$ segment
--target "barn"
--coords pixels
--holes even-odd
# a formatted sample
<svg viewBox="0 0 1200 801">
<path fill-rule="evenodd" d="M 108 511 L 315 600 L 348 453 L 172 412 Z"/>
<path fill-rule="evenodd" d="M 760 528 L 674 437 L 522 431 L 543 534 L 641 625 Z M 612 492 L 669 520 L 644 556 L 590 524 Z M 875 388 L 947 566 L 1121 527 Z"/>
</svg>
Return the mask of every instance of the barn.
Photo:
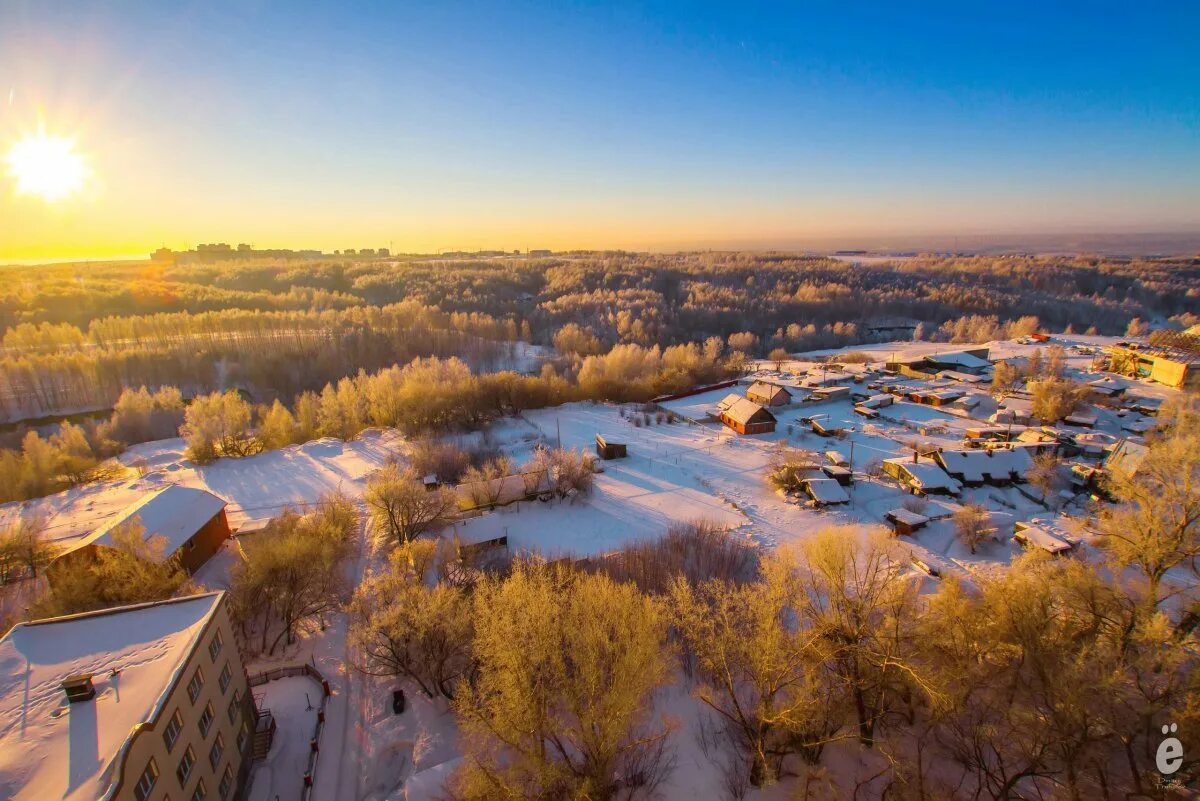
<svg viewBox="0 0 1200 801">
<path fill-rule="evenodd" d="M 99 549 L 114 546 L 114 533 L 126 526 L 139 525 L 145 542 L 162 542 L 162 561 L 176 560 L 189 574 L 193 574 L 215 554 L 231 533 L 225 510 L 227 502 L 207 491 L 175 485 L 169 485 L 148 494 L 116 515 L 73 548 L 55 559 L 48 572 L 51 582 L 55 572 L 83 560 L 93 560 Z"/>
<path fill-rule="evenodd" d="M 740 434 L 757 434 L 774 432 L 777 420 L 766 408 L 746 398 L 742 398 L 720 412 L 720 421 Z"/>
<path fill-rule="evenodd" d="M 783 387 L 763 381 L 755 381 L 746 391 L 747 399 L 764 406 L 780 406 L 789 404 L 792 399 L 791 393 Z"/>
</svg>

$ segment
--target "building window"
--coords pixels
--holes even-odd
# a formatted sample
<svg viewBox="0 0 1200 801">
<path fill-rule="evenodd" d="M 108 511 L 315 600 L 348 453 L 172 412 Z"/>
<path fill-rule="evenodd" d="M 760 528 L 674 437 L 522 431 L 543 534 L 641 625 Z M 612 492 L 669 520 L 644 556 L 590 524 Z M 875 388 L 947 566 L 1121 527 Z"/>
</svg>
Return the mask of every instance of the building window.
<svg viewBox="0 0 1200 801">
<path fill-rule="evenodd" d="M 209 645 L 208 649 L 211 659 L 215 663 L 217 657 L 221 651 L 223 644 L 222 636 L 218 629 Z"/>
<path fill-rule="evenodd" d="M 176 709 L 170 719 L 164 730 L 163 735 L 164 742 L 168 753 L 172 750 L 174 745 L 177 741 L 183 725 L 182 717 L 178 709 Z"/>
<path fill-rule="evenodd" d="M 195 756 L 193 750 L 189 744 L 183 754 L 177 769 L 177 777 L 181 787 L 185 786 L 195 763 Z"/>
<path fill-rule="evenodd" d="M 232 679 L 232 673 L 228 661 L 224 666 L 219 677 L 219 684 L 222 694 L 225 693 Z"/>
<path fill-rule="evenodd" d="M 246 750 L 246 745 L 249 738 L 248 730 L 248 726 L 244 726 L 239 729 L 237 740 L 237 749 L 240 754 L 244 754 Z"/>
<path fill-rule="evenodd" d="M 227 710 L 228 718 L 231 724 L 236 722 L 240 708 L 240 692 L 236 691 L 235 692 Z"/>
<path fill-rule="evenodd" d="M 191 797 L 191 801 L 204 801 L 206 794 L 206 788 L 203 779 L 200 779 Z"/>
<path fill-rule="evenodd" d="M 198 666 L 195 672 L 187 687 L 188 696 L 191 702 L 195 703 L 201 692 L 204 682 L 204 676 L 201 668 Z"/>
<path fill-rule="evenodd" d="M 221 801 L 225 801 L 229 796 L 233 786 L 234 778 L 232 767 L 227 765 L 220 781 L 219 788 L 219 793 Z"/>
<path fill-rule="evenodd" d="M 211 704 L 207 704 L 199 719 L 198 724 L 202 737 L 206 737 L 211 727 L 212 722 L 214 718 L 214 713 Z"/>
<path fill-rule="evenodd" d="M 219 732 L 209 752 L 210 767 L 215 772 L 225 747 L 222 735 Z"/>
<path fill-rule="evenodd" d="M 155 785 L 158 775 L 158 771 L 157 766 L 154 760 L 150 759 L 145 769 L 141 775 L 134 789 L 134 794 L 136 801 L 146 801 Z"/>
</svg>

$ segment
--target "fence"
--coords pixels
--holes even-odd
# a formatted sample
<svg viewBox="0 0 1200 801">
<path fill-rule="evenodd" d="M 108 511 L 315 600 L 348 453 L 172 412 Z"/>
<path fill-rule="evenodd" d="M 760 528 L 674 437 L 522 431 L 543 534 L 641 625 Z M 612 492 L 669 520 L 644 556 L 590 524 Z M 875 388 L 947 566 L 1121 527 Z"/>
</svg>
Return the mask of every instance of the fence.
<svg viewBox="0 0 1200 801">
<path fill-rule="evenodd" d="M 310 748 L 303 781 L 303 789 L 299 801 L 310 801 L 315 783 L 317 765 L 320 748 L 320 740 L 326 721 L 325 708 L 331 692 L 329 683 L 321 673 L 310 663 L 304 663 L 300 665 L 285 666 L 248 676 L 248 684 L 251 688 L 265 684 L 271 681 L 294 676 L 308 676 L 320 684 L 323 691 L 317 711 L 317 720 L 310 741 Z"/>
</svg>

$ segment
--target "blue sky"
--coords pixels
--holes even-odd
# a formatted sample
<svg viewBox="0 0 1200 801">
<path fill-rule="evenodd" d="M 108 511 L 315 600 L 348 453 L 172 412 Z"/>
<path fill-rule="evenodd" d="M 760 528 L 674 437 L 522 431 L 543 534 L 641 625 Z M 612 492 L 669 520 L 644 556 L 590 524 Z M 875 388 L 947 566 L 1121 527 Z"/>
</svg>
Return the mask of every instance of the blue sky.
<svg viewBox="0 0 1200 801">
<path fill-rule="evenodd" d="M 44 251 L 50 241 L 99 252 L 219 239 L 326 248 L 391 241 L 409 250 L 443 247 L 776 245 L 813 237 L 900 233 L 1200 230 L 1200 4 L 1013 3 L 745 4 L 120 2 L 66 3 L 7 0 L 0 8 L 0 148 L 37 124 L 73 137 L 95 167 L 95 187 L 65 208 L 48 209 L 4 191 L 0 214 L 21 222 L 22 233 L 0 222 L 0 256 Z"/>
</svg>

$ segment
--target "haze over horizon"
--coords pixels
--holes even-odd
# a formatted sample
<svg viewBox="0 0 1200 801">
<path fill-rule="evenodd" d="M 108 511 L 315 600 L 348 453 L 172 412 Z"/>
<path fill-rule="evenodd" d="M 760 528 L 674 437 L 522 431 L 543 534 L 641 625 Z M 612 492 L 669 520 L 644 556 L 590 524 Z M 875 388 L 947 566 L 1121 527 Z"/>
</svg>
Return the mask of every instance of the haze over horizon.
<svg viewBox="0 0 1200 801">
<path fill-rule="evenodd" d="M 828 6 L 652 4 L 453 4 L 343 7 L 317 3 L 54 3 L 17 0 L 0 7 L 0 262 L 123 256 L 211 241 L 326 250 L 388 246 L 406 252 L 488 248 L 794 248 L 821 241 L 845 247 L 977 237 L 1004 239 L 1169 233 L 1188 243 L 1200 233 L 1200 69 L 1192 54 L 1200 7 L 1178 2 L 1144 10 L 1116 4 L 1050 8 L 1021 3 L 983 10 L 929 3 L 918 12 L 890 5 Z"/>
</svg>

